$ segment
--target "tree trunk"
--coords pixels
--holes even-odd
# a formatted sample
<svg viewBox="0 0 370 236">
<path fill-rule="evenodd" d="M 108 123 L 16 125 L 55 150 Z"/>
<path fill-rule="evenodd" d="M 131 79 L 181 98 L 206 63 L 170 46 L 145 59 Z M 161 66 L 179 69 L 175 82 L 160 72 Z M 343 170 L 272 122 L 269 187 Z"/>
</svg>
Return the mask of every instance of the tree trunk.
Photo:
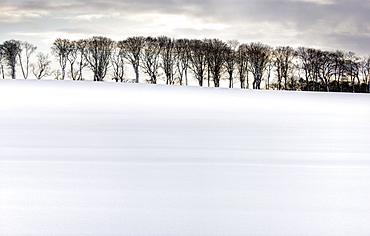
<svg viewBox="0 0 370 236">
<path fill-rule="evenodd" d="M 139 73 L 138 68 L 135 68 L 135 74 L 136 76 L 135 83 L 139 83 Z"/>
<path fill-rule="evenodd" d="M 11 73 L 12 79 L 16 79 L 16 71 L 15 67 L 12 67 L 11 69 Z"/>
<path fill-rule="evenodd" d="M 248 89 L 249 89 L 249 72 L 247 72 L 246 77 L 246 84 L 245 88 Z"/>
<path fill-rule="evenodd" d="M 287 87 L 287 76 L 284 75 L 284 90 L 288 90 Z"/>
<path fill-rule="evenodd" d="M 21 56 L 17 57 L 19 58 L 19 61 L 23 76 L 24 76 L 24 79 L 27 79 L 28 75 L 28 69 L 27 72 L 25 71 L 22 61 Z"/>
<path fill-rule="evenodd" d="M 241 77 L 240 81 L 241 85 L 241 89 L 244 89 L 245 87 L 245 79 Z"/>
<path fill-rule="evenodd" d="M 232 73 L 229 73 L 229 88 L 233 88 L 233 78 Z"/>
<path fill-rule="evenodd" d="M 62 80 L 66 79 L 65 78 L 65 68 L 63 68 L 62 71 Z"/>
<path fill-rule="evenodd" d="M 208 73 L 207 77 L 208 81 L 208 87 L 210 87 L 210 71 L 208 68 L 208 72 L 206 73 Z M 217 87 L 216 84 L 215 84 L 215 87 Z M 216 83 L 216 81 L 214 81 L 215 83 Z"/>
<path fill-rule="evenodd" d="M 245 87 L 245 77 L 242 72 L 240 74 L 239 72 L 240 83 L 241 89 L 244 89 Z"/>
<path fill-rule="evenodd" d="M 188 86 L 188 82 L 187 69 L 185 69 L 185 85 Z"/>
<path fill-rule="evenodd" d="M 203 86 L 203 78 L 198 78 L 200 88 L 201 87 Z"/>
<path fill-rule="evenodd" d="M 329 80 L 327 81 L 326 82 L 326 86 L 327 92 L 330 92 L 330 84 Z"/>
<path fill-rule="evenodd" d="M 5 66 L 1 65 L 1 71 L 3 79 L 5 79 L 4 67 Z"/>
<path fill-rule="evenodd" d="M 351 77 L 352 83 L 352 92 L 355 93 L 355 86 L 354 79 L 355 78 Z"/>
</svg>

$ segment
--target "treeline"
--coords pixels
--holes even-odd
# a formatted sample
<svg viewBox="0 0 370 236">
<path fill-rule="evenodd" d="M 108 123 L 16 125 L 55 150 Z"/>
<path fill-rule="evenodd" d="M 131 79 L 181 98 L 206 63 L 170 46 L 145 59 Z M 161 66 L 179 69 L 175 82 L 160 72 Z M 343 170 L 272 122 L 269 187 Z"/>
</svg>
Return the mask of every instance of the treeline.
<svg viewBox="0 0 370 236">
<path fill-rule="evenodd" d="M 30 63 L 30 58 L 37 48 L 29 43 L 15 40 L 9 40 L 0 45 L 0 68 L 4 79 L 6 67 L 11 78 L 15 79 L 17 65 L 20 67 L 24 78 L 27 79 L 30 70 L 38 80 L 53 75 L 58 79 L 84 80 L 84 70 L 92 71 L 94 81 L 113 80 L 123 82 L 134 82 L 138 84 L 143 73 L 147 83 L 156 84 L 160 78 L 167 84 L 189 85 L 189 79 L 195 80 L 200 86 L 220 86 L 221 81 L 226 80 L 229 88 L 233 88 L 236 83 L 240 88 L 315 91 L 350 92 L 370 92 L 370 57 L 360 58 L 354 52 L 336 51 L 326 51 L 314 48 L 282 46 L 274 48 L 262 43 L 254 43 L 242 44 L 235 40 L 225 42 L 218 39 L 174 39 L 166 36 L 154 37 L 130 37 L 121 41 L 115 41 L 106 37 L 97 36 L 87 39 L 73 41 L 66 39 L 56 39 L 51 48 L 52 54 L 61 68 L 53 71 L 51 67 L 51 60 L 49 54 L 37 53 L 35 63 Z M 126 64 L 132 67 L 136 79 L 127 79 Z"/>
</svg>

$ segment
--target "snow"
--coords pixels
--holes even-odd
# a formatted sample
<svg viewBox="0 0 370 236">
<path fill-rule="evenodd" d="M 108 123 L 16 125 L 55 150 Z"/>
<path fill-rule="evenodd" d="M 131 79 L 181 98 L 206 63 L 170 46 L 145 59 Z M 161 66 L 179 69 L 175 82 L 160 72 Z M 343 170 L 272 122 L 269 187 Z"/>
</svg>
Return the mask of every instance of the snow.
<svg viewBox="0 0 370 236">
<path fill-rule="evenodd" d="M 368 95 L 356 94 L 289 92 L 225 89 L 155 85 L 62 81 L 0 80 L 0 235 L 243 235 L 370 235 L 370 152 L 369 137 L 370 99 Z"/>
</svg>

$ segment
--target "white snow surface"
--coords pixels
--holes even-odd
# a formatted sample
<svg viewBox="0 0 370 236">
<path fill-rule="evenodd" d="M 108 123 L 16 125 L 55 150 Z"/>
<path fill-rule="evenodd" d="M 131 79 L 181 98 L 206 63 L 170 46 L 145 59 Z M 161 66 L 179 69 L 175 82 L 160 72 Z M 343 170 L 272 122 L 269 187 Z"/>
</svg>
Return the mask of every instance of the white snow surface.
<svg viewBox="0 0 370 236">
<path fill-rule="evenodd" d="M 135 84 L 59 81 L 0 80 L 0 235 L 189 235 L 228 235 L 282 235 L 369 236 L 370 231 L 370 96 L 362 94 L 352 94 L 246 90 Z"/>
</svg>

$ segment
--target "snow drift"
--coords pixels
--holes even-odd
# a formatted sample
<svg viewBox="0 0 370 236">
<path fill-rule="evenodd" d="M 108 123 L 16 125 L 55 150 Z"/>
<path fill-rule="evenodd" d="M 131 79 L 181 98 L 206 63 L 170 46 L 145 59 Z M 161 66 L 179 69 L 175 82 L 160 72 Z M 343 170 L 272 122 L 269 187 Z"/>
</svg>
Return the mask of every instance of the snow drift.
<svg viewBox="0 0 370 236">
<path fill-rule="evenodd" d="M 243 235 L 370 235 L 370 154 L 369 135 L 370 100 L 368 95 L 356 94 L 286 92 L 153 85 L 58 81 L 41 81 L 1 80 L 0 88 L 0 235 Z"/>
</svg>

